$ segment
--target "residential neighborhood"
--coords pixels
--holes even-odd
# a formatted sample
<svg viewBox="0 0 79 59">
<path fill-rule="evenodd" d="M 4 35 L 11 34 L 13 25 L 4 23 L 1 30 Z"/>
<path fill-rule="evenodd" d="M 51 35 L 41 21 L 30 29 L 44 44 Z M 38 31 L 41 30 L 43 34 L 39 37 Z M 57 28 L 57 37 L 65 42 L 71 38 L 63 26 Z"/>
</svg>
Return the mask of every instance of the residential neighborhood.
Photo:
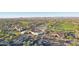
<svg viewBox="0 0 79 59">
<path fill-rule="evenodd" d="M 65 18 L 61 17 L 29 17 L 29 18 L 27 17 L 25 18 L 11 18 L 5 19 L 7 18 L 0 19 L 0 46 L 79 46 L 79 18 L 77 17 L 63 17 Z"/>
</svg>

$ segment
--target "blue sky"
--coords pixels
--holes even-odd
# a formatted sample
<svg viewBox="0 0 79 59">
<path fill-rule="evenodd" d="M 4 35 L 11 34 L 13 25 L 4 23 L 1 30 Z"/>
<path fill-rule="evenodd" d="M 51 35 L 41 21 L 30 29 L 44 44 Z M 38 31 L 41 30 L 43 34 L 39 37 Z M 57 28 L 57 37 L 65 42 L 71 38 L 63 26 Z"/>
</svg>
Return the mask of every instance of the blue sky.
<svg viewBox="0 0 79 59">
<path fill-rule="evenodd" d="M 10 18 L 14 17 L 12 18 L 17 17 L 79 17 L 79 12 L 0 12 L 0 18 L 7 18 L 12 17 Z"/>
</svg>

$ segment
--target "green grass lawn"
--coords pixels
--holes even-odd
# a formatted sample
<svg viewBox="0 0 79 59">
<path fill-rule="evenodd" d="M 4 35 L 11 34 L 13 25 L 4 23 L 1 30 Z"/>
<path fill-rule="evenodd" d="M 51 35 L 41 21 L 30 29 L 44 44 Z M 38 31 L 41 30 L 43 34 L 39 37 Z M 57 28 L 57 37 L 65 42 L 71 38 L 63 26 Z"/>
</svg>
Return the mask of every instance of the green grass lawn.
<svg viewBox="0 0 79 59">
<path fill-rule="evenodd" d="M 49 27 L 52 31 L 53 28 L 55 31 L 73 31 L 78 29 L 79 27 L 78 25 L 74 25 L 73 23 L 69 22 L 65 22 L 61 21 L 63 22 L 59 22 L 55 24 L 53 25 L 55 26 L 50 26 L 54 24 L 50 24 Z"/>
</svg>

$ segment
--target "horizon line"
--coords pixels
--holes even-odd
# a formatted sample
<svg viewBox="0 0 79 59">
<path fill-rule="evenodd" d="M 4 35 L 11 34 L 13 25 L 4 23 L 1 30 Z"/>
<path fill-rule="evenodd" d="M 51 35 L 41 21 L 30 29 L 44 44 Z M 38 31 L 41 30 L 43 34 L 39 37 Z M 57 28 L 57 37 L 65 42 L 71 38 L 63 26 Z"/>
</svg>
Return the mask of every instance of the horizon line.
<svg viewBox="0 0 79 59">
<path fill-rule="evenodd" d="M 30 16 L 26 17 L 0 17 L 1 18 L 46 18 L 44 17 L 49 18 L 79 18 L 79 16 Z"/>
</svg>

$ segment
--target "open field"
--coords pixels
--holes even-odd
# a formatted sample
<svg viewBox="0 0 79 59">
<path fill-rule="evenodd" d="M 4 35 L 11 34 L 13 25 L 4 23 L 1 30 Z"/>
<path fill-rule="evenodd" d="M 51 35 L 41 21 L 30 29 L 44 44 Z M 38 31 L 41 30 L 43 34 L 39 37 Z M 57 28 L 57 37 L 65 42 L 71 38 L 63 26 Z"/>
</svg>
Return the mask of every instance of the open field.
<svg viewBox="0 0 79 59">
<path fill-rule="evenodd" d="M 79 17 L 29 17 L 25 18 L 4 18 L 0 19 L 0 46 L 79 46 Z"/>
</svg>

